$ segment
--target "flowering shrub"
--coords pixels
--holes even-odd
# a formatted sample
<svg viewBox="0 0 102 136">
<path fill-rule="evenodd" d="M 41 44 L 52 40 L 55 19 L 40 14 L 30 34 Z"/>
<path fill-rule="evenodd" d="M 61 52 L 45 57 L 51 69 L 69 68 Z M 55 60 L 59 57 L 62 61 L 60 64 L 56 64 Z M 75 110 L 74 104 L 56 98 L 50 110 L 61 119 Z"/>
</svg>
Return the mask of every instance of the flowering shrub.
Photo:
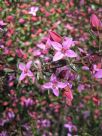
<svg viewBox="0 0 102 136">
<path fill-rule="evenodd" d="M 102 11 L 101 7 L 83 0 L 78 1 L 70 0 L 71 1 L 64 0 L 60 1 L 56 0 L 52 0 L 52 2 L 46 1 L 35 1 L 37 0 L 29 1 L 15 1 L 5 0 L 0 2 L 0 10 L 1 14 L 0 27 L 0 135 L 3 136 L 41 136 L 69 136 L 73 135 L 92 136 L 100 136 L 102 133 L 102 118 L 101 112 L 102 108 L 101 103 L 102 97 L 101 93 L 102 87 L 102 32 L 102 19 L 101 15 Z"/>
</svg>

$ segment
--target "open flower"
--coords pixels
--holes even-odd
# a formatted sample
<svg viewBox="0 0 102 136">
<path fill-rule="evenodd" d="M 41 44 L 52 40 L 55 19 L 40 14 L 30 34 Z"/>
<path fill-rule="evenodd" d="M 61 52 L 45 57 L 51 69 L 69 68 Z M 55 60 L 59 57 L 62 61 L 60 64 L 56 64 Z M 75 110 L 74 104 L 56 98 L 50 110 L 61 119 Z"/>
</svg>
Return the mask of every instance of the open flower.
<svg viewBox="0 0 102 136">
<path fill-rule="evenodd" d="M 19 81 L 23 81 L 21 80 L 25 79 L 26 76 L 31 77 L 33 80 L 34 78 L 33 74 L 30 70 L 30 66 L 31 68 L 32 61 L 29 61 L 26 65 L 22 63 L 19 64 L 19 68 L 22 72 L 19 78 Z"/>
<path fill-rule="evenodd" d="M 32 106 L 33 104 L 33 100 L 31 98 L 27 98 L 23 96 L 22 98 L 21 96 L 21 105 L 27 107 L 25 108 Z"/>
<path fill-rule="evenodd" d="M 77 57 L 77 54 L 72 50 L 69 48 L 72 47 L 74 45 L 74 41 L 73 43 L 72 38 L 68 38 L 66 37 L 62 43 L 63 44 L 61 44 L 57 42 L 51 41 L 51 44 L 56 51 L 56 52 L 53 58 L 53 61 L 57 61 L 65 57 L 69 57 L 72 58 Z"/>
<path fill-rule="evenodd" d="M 31 15 L 36 16 L 36 14 L 39 9 L 38 7 L 31 7 L 29 13 L 29 14 L 33 14 Z"/>
<path fill-rule="evenodd" d="M 54 74 L 52 74 L 50 81 L 50 82 L 44 84 L 43 87 L 43 88 L 48 89 L 52 89 L 53 92 L 55 96 L 59 96 L 59 88 L 63 89 L 64 88 L 67 86 L 67 83 L 65 83 L 59 82 Z"/>
</svg>

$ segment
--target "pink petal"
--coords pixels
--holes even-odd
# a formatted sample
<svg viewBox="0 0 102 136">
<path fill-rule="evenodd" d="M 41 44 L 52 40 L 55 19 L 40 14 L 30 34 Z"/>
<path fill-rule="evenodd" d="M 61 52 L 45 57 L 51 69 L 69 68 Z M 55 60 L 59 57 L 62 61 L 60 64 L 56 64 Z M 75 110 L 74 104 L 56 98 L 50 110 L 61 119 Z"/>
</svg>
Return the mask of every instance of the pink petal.
<svg viewBox="0 0 102 136">
<path fill-rule="evenodd" d="M 26 65 L 26 68 L 29 69 L 30 69 L 32 62 L 33 61 L 29 61 Z"/>
<path fill-rule="evenodd" d="M 54 73 L 53 75 L 52 73 L 50 81 L 53 82 L 53 81 L 57 81 L 57 79 Z"/>
<path fill-rule="evenodd" d="M 48 38 L 46 42 L 46 46 L 47 48 L 51 48 L 51 40 Z"/>
<path fill-rule="evenodd" d="M 25 68 L 25 64 L 21 63 L 19 64 L 19 68 L 22 72 Z"/>
<path fill-rule="evenodd" d="M 45 50 L 46 49 L 46 45 L 42 43 L 38 44 L 37 43 L 37 47 L 39 47 L 41 49 Z"/>
<path fill-rule="evenodd" d="M 39 50 L 34 50 L 33 53 L 34 56 L 40 56 L 41 55 L 41 51 Z"/>
<path fill-rule="evenodd" d="M 58 88 L 53 88 L 53 92 L 55 96 L 59 96 L 59 92 Z"/>
<path fill-rule="evenodd" d="M 57 61 L 63 58 L 64 56 L 61 52 L 57 52 L 53 58 L 53 61 Z"/>
<path fill-rule="evenodd" d="M 33 73 L 29 70 L 28 69 L 27 76 L 32 77 L 33 77 Z"/>
<path fill-rule="evenodd" d="M 51 41 L 51 44 L 55 50 L 60 51 L 61 51 L 62 47 L 62 45 L 60 43 Z"/>
<path fill-rule="evenodd" d="M 82 66 L 82 70 L 89 70 L 89 67 L 87 66 Z"/>
<path fill-rule="evenodd" d="M 50 82 L 46 83 L 43 85 L 43 88 L 48 89 L 52 88 L 52 83 Z"/>
<path fill-rule="evenodd" d="M 98 78 L 102 78 L 102 69 L 100 69 L 97 73 L 96 71 L 95 77 Z"/>
<path fill-rule="evenodd" d="M 65 88 L 67 85 L 67 83 L 58 82 L 57 86 L 60 88 Z"/>
<path fill-rule="evenodd" d="M 72 50 L 67 50 L 66 52 L 66 56 L 71 58 L 76 57 L 77 57 L 77 54 Z"/>
<path fill-rule="evenodd" d="M 26 76 L 27 75 L 22 72 L 19 78 L 19 81 L 22 81 Z"/>
<path fill-rule="evenodd" d="M 73 38 L 70 38 L 66 37 L 65 41 L 62 43 L 64 48 L 67 49 L 69 49 L 72 45 L 74 43 L 72 39 Z"/>
</svg>

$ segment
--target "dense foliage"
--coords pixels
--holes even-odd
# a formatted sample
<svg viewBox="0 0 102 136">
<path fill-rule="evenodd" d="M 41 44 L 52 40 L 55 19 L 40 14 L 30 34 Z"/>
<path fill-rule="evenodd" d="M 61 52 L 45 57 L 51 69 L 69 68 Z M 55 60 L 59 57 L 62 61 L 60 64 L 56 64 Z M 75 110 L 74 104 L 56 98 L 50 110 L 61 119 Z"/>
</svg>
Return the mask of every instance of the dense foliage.
<svg viewBox="0 0 102 136">
<path fill-rule="evenodd" d="M 1 0 L 0 3 L 0 71 L 0 136 L 101 136 L 102 132 L 102 95 L 101 91 L 102 87 L 102 11 L 100 1 L 76 0 L 54 0 L 50 1 L 40 0 L 13 0 Z"/>
</svg>

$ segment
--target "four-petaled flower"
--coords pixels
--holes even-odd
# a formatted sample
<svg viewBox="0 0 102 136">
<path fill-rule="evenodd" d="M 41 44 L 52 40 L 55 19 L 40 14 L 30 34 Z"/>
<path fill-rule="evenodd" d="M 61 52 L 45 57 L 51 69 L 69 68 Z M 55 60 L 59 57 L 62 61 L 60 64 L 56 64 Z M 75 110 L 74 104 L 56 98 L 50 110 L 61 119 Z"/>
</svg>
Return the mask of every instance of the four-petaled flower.
<svg viewBox="0 0 102 136">
<path fill-rule="evenodd" d="M 39 9 L 39 7 L 31 7 L 29 13 L 29 14 L 33 14 L 31 15 L 36 16 L 36 14 Z"/>
<path fill-rule="evenodd" d="M 53 92 L 55 96 L 59 96 L 59 88 L 63 89 L 64 88 L 67 86 L 67 83 L 65 83 L 59 82 L 54 74 L 52 74 L 51 77 L 50 82 L 44 84 L 43 87 L 43 88 L 48 89 L 52 89 Z"/>
<path fill-rule="evenodd" d="M 51 41 L 51 44 L 56 51 L 56 52 L 53 58 L 53 61 L 57 61 L 63 58 L 68 57 L 72 58 L 77 57 L 77 54 L 72 50 L 69 48 L 72 47 L 74 44 L 74 40 L 73 42 L 72 38 L 68 38 L 66 37 L 62 43 L 63 44 L 61 44 L 57 42 Z"/>
<path fill-rule="evenodd" d="M 19 81 L 23 81 L 21 80 L 25 79 L 26 76 L 31 77 L 34 81 L 34 77 L 33 74 L 30 70 L 30 69 L 32 62 L 33 61 L 29 61 L 26 65 L 24 63 L 20 63 L 19 66 L 19 68 L 22 72 L 19 78 Z"/>
</svg>

